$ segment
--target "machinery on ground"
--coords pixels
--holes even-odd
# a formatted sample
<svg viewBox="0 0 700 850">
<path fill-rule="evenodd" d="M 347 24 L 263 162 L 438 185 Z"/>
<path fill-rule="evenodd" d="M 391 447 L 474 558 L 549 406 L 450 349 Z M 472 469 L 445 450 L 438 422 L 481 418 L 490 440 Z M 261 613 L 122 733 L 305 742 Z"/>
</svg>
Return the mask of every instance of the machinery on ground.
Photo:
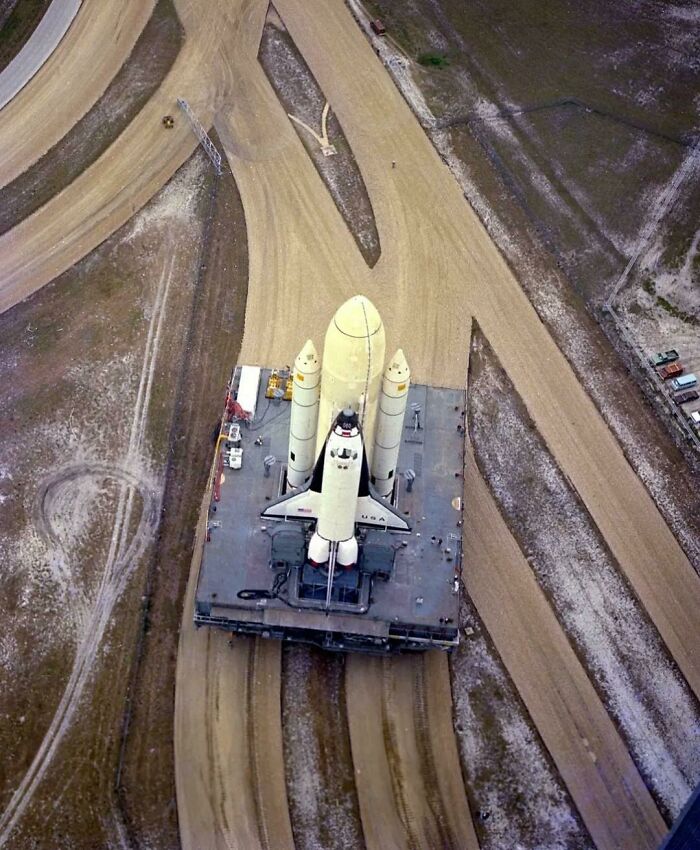
<svg viewBox="0 0 700 850">
<path fill-rule="evenodd" d="M 249 366 L 236 367 L 230 384 L 213 469 L 207 531 L 195 598 L 194 623 L 246 634 L 313 643 L 332 649 L 383 653 L 439 647 L 447 650 L 457 645 L 461 558 L 464 391 L 411 385 L 409 367 L 401 348 L 385 363 L 385 334 L 379 313 L 365 297 L 356 295 L 339 308 L 328 327 L 321 361 L 311 340 L 306 342 L 291 369 L 266 370 Z"/>
</svg>

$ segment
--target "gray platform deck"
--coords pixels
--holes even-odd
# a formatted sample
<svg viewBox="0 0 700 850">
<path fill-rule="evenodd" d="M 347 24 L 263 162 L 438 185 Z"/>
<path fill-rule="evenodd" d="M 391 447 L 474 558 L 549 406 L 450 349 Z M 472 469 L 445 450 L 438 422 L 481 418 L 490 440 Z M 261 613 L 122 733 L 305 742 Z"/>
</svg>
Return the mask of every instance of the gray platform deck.
<svg viewBox="0 0 700 850">
<path fill-rule="evenodd" d="M 279 523 L 260 520 L 260 511 L 281 492 L 287 455 L 290 403 L 283 400 L 268 401 L 264 396 L 269 372 L 263 369 L 255 421 L 242 428 L 243 465 L 239 470 L 224 469 L 219 502 L 212 500 L 209 512 L 209 533 L 204 548 L 195 601 L 194 623 L 224 628 L 230 631 L 316 643 L 332 649 L 356 649 L 379 652 L 454 646 L 458 640 L 459 574 L 461 566 L 463 435 L 457 428 L 463 424 L 464 392 L 416 385 L 411 387 L 399 460 L 399 474 L 412 467 L 416 474 L 412 492 L 408 492 L 404 477 L 398 478 L 396 507 L 408 516 L 413 526 L 411 533 L 371 532 L 390 538 L 396 549 L 394 569 L 389 581 L 375 581 L 367 614 L 341 614 L 291 606 L 280 599 L 242 600 L 237 594 L 244 589 L 270 589 L 275 574 L 270 565 L 271 532 Z M 414 430 L 411 404 L 421 404 L 421 430 Z M 277 458 L 269 477 L 265 477 L 263 459 L 270 454 Z M 254 444 L 262 436 L 262 445 Z"/>
</svg>

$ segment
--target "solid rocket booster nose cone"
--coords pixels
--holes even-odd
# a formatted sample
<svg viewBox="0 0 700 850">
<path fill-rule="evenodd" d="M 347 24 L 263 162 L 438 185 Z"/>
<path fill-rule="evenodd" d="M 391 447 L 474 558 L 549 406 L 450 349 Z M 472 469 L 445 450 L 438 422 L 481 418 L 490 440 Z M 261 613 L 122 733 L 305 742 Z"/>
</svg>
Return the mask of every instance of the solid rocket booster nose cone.
<svg viewBox="0 0 700 850">
<path fill-rule="evenodd" d="M 390 360 L 385 372 L 385 377 L 395 382 L 407 380 L 410 376 L 410 370 L 402 349 L 398 349 L 394 356 Z"/>
<path fill-rule="evenodd" d="M 320 368 L 319 358 L 313 342 L 309 338 L 306 342 L 297 356 L 295 363 L 296 368 L 308 372 L 313 372 Z"/>
<path fill-rule="evenodd" d="M 339 307 L 334 316 L 331 325 L 335 325 L 343 334 L 352 337 L 363 337 L 372 336 L 382 330 L 382 320 L 376 308 L 369 299 L 362 295 L 358 295 L 351 298 Z"/>
</svg>

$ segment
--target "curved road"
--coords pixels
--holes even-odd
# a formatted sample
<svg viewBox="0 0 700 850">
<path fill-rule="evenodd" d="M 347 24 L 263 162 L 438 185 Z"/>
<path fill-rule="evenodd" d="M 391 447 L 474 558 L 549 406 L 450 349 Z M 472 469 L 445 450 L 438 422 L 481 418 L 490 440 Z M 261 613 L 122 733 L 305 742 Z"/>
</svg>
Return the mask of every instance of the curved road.
<svg viewBox="0 0 700 850">
<path fill-rule="evenodd" d="M 249 238 L 250 277 L 242 360 L 273 365 L 288 360 L 312 327 L 324 327 L 340 301 L 362 290 L 385 316 L 389 346 L 403 344 L 418 382 L 463 387 L 472 317 L 477 320 L 560 466 L 575 487 L 694 692 L 700 696 L 700 582 L 648 494 L 449 173 L 340 0 L 277 0 L 275 5 L 340 120 L 358 162 L 374 208 L 383 256 L 369 271 L 254 57 L 267 4 L 259 0 L 203 6 L 203 0 L 177 3 L 187 34 L 185 46 L 159 91 L 119 139 L 70 187 L 0 240 L 0 312 L 25 297 L 81 258 L 152 196 L 191 152 L 195 144 L 183 120 L 167 135 L 160 128 L 160 117 L 180 95 L 188 99 L 205 123 L 214 117 L 243 199 Z M 619 736 L 468 456 L 466 470 L 465 581 L 481 614 L 598 848 L 655 848 L 665 827 Z M 260 786 L 284 796 L 279 739 L 279 656 L 272 643 L 259 648 L 243 641 L 230 649 L 219 635 L 196 634 L 190 624 L 191 595 L 186 608 L 178 664 L 176 735 L 179 807 L 185 847 L 288 847 L 288 817 L 278 817 Z M 420 673 L 412 658 L 387 692 L 400 727 L 393 739 L 407 759 L 426 761 L 425 735 L 414 723 L 415 691 L 406 685 Z M 375 823 L 376 841 L 404 842 L 420 793 L 411 787 L 402 818 L 387 808 L 386 833 Z M 377 672 L 353 659 L 348 704 L 358 700 Z M 54 57 L 0 116 L 0 140 L 10 137 L 5 117 L 39 81 Z M 377 812 L 365 804 L 362 814 L 367 836 Z M 9 158 L 15 170 L 31 158 L 15 151 Z M 468 817 L 448 827 L 454 835 L 469 828 Z M 379 766 L 391 754 L 381 746 L 372 763 Z M 251 726 L 261 714 L 269 725 L 264 733 Z M 432 828 L 429 821 L 416 833 L 424 843 Z M 448 697 L 445 676 L 436 691 Z M 351 728 L 362 720 L 351 710 Z M 271 774 L 259 782 L 260 767 Z"/>
<path fill-rule="evenodd" d="M 44 64 L 59 44 L 78 12 L 83 0 L 53 0 L 36 28 L 20 51 L 0 74 L 0 110 L 25 86 Z"/>
<path fill-rule="evenodd" d="M 0 112 L 0 186 L 5 186 L 36 161 L 70 130 L 101 96 L 130 54 L 153 9 L 155 1 L 112 0 L 105 2 L 88 1 L 83 4 L 67 34 L 40 69 L 24 87 Z"/>
</svg>

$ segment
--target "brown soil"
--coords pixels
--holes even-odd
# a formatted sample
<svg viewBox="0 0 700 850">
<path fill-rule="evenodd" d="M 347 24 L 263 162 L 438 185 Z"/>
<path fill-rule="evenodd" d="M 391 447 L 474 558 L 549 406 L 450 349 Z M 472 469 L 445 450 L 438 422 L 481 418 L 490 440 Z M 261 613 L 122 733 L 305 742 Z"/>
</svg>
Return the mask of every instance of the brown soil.
<svg viewBox="0 0 700 850">
<path fill-rule="evenodd" d="M 243 307 L 233 316 L 222 309 L 221 292 L 229 279 L 222 268 L 243 272 L 235 307 L 245 299 L 246 262 L 238 270 L 230 252 L 245 257 L 245 249 L 216 235 L 229 219 L 230 191 L 234 191 L 234 209 L 240 210 L 230 176 L 216 208 L 217 223 L 211 226 L 209 275 L 199 277 L 204 221 L 211 213 L 208 159 L 200 151 L 138 216 L 75 267 L 30 299 L 2 316 L 0 366 L 4 396 L 0 409 L 9 413 L 0 422 L 9 477 L 3 473 L 0 488 L 2 554 L 11 556 L 0 591 L 5 626 L 1 649 L 12 651 L 11 679 L 0 689 L 0 741 L 3 751 L 0 793 L 4 805 L 24 774 L 48 728 L 73 662 L 84 593 L 88 610 L 103 571 L 115 509 L 116 488 L 107 482 L 76 505 L 58 500 L 53 517 L 59 536 L 49 551 L 38 539 L 32 520 L 37 487 L 50 471 L 81 458 L 118 463 L 128 439 L 147 340 L 170 257 L 174 259 L 162 326 L 154 345 L 153 391 L 146 407 L 138 452 L 140 468 L 156 494 L 155 525 L 166 469 L 169 486 L 175 463 L 185 470 L 186 437 L 171 445 L 179 436 L 178 423 L 189 429 L 188 411 L 183 401 L 186 382 L 195 389 L 194 409 L 209 387 L 213 397 L 211 422 L 216 422 L 220 400 L 214 375 L 210 384 L 195 372 L 199 355 L 207 376 L 208 358 L 222 352 L 204 349 L 217 322 L 231 324 L 221 334 L 236 352 Z M 130 567 L 133 571 L 114 608 L 91 667 L 91 673 L 65 733 L 57 736 L 58 750 L 12 836 L 12 848 L 94 850 L 128 834 L 114 789 L 120 755 L 125 703 L 132 682 L 134 653 L 147 609 L 149 583 L 158 588 L 147 568 L 153 550 Z M 140 760 L 138 786 L 125 786 L 147 817 L 156 809 L 170 828 L 166 838 L 177 840 L 175 813 L 161 783 L 150 779 L 150 769 L 161 760 L 171 763 L 172 681 L 149 694 L 156 704 L 163 694 L 168 704 L 168 719 L 149 713 L 166 744 L 155 735 Z M 62 550 L 71 573 L 68 592 L 56 593 L 56 552 Z M 137 494 L 126 535 L 133 538 L 144 503 Z M 172 607 L 172 645 L 181 611 L 175 596 L 165 603 Z M 206 469 L 208 428 L 202 438 L 205 456 L 192 470 Z M 167 510 L 177 513 L 167 490 L 164 532 L 168 540 Z M 174 648 L 161 667 L 174 673 Z M 241 214 L 233 215 L 237 232 L 245 233 Z M 182 533 L 186 537 L 187 500 L 183 500 Z M 209 309 L 217 312 L 212 326 L 207 319 Z M 172 787 L 172 772 L 160 781 Z M 82 528 L 77 542 L 69 533 Z M 168 576 L 173 566 L 164 559 Z M 132 728 L 143 722 L 137 715 Z M 189 555 L 183 560 L 186 575 Z"/>
<path fill-rule="evenodd" d="M 179 846 L 174 779 L 173 723 L 176 653 L 183 601 L 192 554 L 195 526 L 213 456 L 215 432 L 220 418 L 226 383 L 237 357 L 243 331 L 248 276 L 244 213 L 232 174 L 226 165 L 218 184 L 209 179 L 210 205 L 207 215 L 208 233 L 191 313 L 183 325 L 186 330 L 184 367 L 171 388 L 175 406 L 168 427 L 169 456 L 160 532 L 149 568 L 142 609 L 142 636 L 128 703 L 118 789 L 129 835 L 137 846 L 174 847 Z"/>
<path fill-rule="evenodd" d="M 329 141 L 336 150 L 336 155 L 324 156 L 317 141 L 303 128 L 293 121 L 293 126 L 328 190 L 367 264 L 373 268 L 382 252 L 370 199 L 355 158 L 337 118 L 331 109 L 328 115 L 327 128 Z M 287 113 L 301 120 L 320 135 L 321 131 L 321 118 L 326 99 L 324 94 L 277 13 L 271 8 L 263 31 L 259 54 L 259 60 Z"/>
<path fill-rule="evenodd" d="M 450 658 L 455 733 L 457 737 L 465 787 L 468 795 L 481 850 L 500 850 L 507 845 L 527 847 L 565 846 L 570 850 L 593 850 L 591 839 L 558 772 L 469 597 L 464 593 L 460 613 L 460 627 L 464 632 L 459 646 Z M 537 787 L 537 793 L 533 799 L 532 788 Z"/>
<path fill-rule="evenodd" d="M 481 332 L 475 331 L 470 359 L 469 433 L 479 469 L 489 485 L 502 514 L 528 560 L 537 579 L 618 730 L 668 823 L 675 818 L 700 776 L 700 748 L 692 748 L 693 732 L 700 722 L 700 707 L 578 496 L 552 459 L 525 407 Z"/>
<path fill-rule="evenodd" d="M 286 781 L 292 827 L 297 850 L 343 850 L 350 847 L 360 850 L 365 846 L 355 785 L 345 702 L 345 668 L 343 656 L 303 646 L 284 645 L 283 651 L 282 722 Z"/>
<path fill-rule="evenodd" d="M 38 25 L 50 4 L 51 0 L 1 0 L 0 5 L 0 73 L 20 51 Z"/>
<path fill-rule="evenodd" d="M 63 138 L 29 169 L 3 189 L 3 203 L 0 207 L 0 234 L 4 233 L 29 216 L 62 190 L 99 158 L 102 154 L 127 127 L 160 85 L 170 69 L 183 43 L 184 33 L 178 19 L 172 0 L 158 0 L 152 15 L 136 43 L 130 56 L 102 96 L 94 106 Z"/>
<path fill-rule="evenodd" d="M 685 449 L 675 426 L 670 434 L 658 415 L 664 408 L 640 374 L 635 353 L 628 351 L 607 319 L 589 312 L 586 299 L 603 294 L 626 263 L 620 252 L 644 221 L 651 199 L 689 145 L 688 131 L 694 121 L 687 91 L 698 63 L 678 61 L 684 35 L 670 36 L 682 23 L 671 14 L 653 19 L 633 15 L 628 28 L 606 27 L 600 20 L 629 13 L 600 3 L 588 8 L 587 39 L 603 34 L 593 47 L 607 57 L 594 67 L 577 28 L 577 44 L 568 49 L 567 4 L 551 0 L 541 8 L 524 3 L 469 6 L 425 0 L 397 6 L 374 0 L 367 5 L 387 23 L 390 36 L 413 58 L 430 51 L 446 53 L 450 66 L 410 69 L 437 121 L 428 131 L 441 155 L 453 157 L 449 163 L 551 334 L 619 440 L 630 463 L 641 477 L 696 569 L 700 570 L 697 518 L 700 514 L 700 499 L 695 482 L 697 459 Z M 495 120 L 492 109 L 530 106 L 557 95 L 556 86 L 564 86 L 581 102 L 592 103 L 595 109 L 572 105 Z M 639 31 L 632 64 L 625 64 L 625 74 L 637 67 L 637 82 L 623 90 L 604 81 L 615 77 L 617 39 L 631 45 L 629 26 Z M 658 108 L 636 102 L 635 85 L 646 78 L 668 80 Z M 542 73 L 523 72 L 520 64 L 527 55 Z M 669 240 L 683 241 L 678 227 L 672 225 Z M 537 175 L 553 180 L 554 191 L 547 188 Z M 533 114 L 540 123 L 535 129 L 526 122 Z M 584 231 L 591 239 L 580 244 Z"/>
</svg>

